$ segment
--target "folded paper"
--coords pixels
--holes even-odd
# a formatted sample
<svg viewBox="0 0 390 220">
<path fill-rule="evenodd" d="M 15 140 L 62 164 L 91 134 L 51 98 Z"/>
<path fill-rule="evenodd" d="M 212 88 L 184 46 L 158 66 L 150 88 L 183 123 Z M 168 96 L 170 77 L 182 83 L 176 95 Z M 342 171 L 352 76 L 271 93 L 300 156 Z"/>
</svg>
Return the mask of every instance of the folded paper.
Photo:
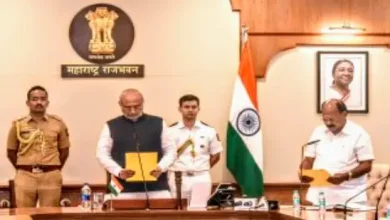
<svg viewBox="0 0 390 220">
<path fill-rule="evenodd" d="M 330 176 L 329 172 L 325 170 L 321 169 L 318 170 L 314 169 L 310 169 L 306 170 L 302 170 L 302 176 L 305 176 L 313 178 L 314 179 L 310 182 L 308 183 L 312 186 L 319 187 L 329 186 L 333 185 L 331 183 L 327 181 Z"/>
<path fill-rule="evenodd" d="M 143 182 L 145 177 L 145 181 L 156 181 L 156 178 L 149 174 L 152 170 L 156 169 L 157 165 L 157 152 L 142 152 L 140 153 L 126 153 L 125 157 L 126 161 L 126 164 L 125 169 L 129 169 L 135 171 L 135 174 L 131 177 L 125 180 L 128 182 Z M 144 172 L 144 178 L 143 178 L 141 170 L 145 171 Z M 141 163 L 142 165 L 142 170 L 141 167 Z"/>
</svg>

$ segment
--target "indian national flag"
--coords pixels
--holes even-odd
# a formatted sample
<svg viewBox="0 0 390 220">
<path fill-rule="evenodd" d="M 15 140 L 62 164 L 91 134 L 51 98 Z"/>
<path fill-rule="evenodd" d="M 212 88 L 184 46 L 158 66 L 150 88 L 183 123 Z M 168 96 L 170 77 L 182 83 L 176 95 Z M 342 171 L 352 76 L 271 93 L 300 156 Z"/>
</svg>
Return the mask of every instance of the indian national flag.
<svg viewBox="0 0 390 220">
<path fill-rule="evenodd" d="M 229 122 L 227 132 L 227 166 L 230 171 L 241 188 L 242 193 L 250 197 L 258 197 L 262 196 L 264 191 L 262 170 L 263 166 L 263 153 L 261 123 L 260 117 L 258 111 L 256 78 L 254 72 L 251 56 L 249 42 L 248 40 L 243 44 L 239 72 L 236 78 L 229 117 Z"/>
<path fill-rule="evenodd" d="M 111 180 L 108 187 L 112 194 L 115 194 L 113 195 L 118 196 L 121 192 L 123 190 L 123 186 L 120 183 L 116 178 L 115 176 L 111 176 Z"/>
</svg>

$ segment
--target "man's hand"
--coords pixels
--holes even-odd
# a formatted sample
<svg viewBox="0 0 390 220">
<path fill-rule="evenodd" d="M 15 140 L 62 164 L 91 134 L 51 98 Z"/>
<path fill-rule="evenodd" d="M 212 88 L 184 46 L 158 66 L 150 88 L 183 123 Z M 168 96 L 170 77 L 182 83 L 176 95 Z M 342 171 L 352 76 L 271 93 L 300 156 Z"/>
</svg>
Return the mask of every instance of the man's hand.
<svg viewBox="0 0 390 220">
<path fill-rule="evenodd" d="M 121 170 L 119 174 L 119 178 L 125 180 L 128 178 L 132 177 L 133 175 L 134 177 L 135 171 L 127 169 L 128 170 Z"/>
<path fill-rule="evenodd" d="M 301 181 L 304 183 L 309 183 L 313 181 L 314 179 L 312 177 L 306 176 L 301 176 Z"/>
<path fill-rule="evenodd" d="M 157 168 L 151 171 L 150 174 L 151 175 L 155 177 L 156 178 L 158 178 L 162 173 L 162 172 L 161 168 L 157 167 Z"/>
<path fill-rule="evenodd" d="M 298 175 L 301 182 L 305 183 L 309 183 L 314 180 L 312 177 L 306 176 L 302 176 L 300 172 L 299 171 Z"/>
<path fill-rule="evenodd" d="M 337 173 L 332 176 L 331 176 L 326 180 L 329 182 L 333 184 L 338 185 L 342 183 L 343 182 L 348 180 L 348 174 L 346 173 Z"/>
</svg>

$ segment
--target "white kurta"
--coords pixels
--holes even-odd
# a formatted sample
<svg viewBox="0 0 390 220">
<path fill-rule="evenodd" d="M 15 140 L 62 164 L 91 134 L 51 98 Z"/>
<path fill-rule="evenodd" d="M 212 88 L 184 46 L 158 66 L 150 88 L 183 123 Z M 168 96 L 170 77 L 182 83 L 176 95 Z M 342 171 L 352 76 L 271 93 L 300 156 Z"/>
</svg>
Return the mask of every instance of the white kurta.
<svg viewBox="0 0 390 220">
<path fill-rule="evenodd" d="M 119 173 L 123 168 L 112 159 L 111 152 L 113 146 L 113 142 L 108 125 L 105 124 L 101 133 L 97 146 L 96 156 L 101 165 L 110 173 L 118 178 Z M 176 157 L 176 149 L 172 137 L 169 133 L 169 130 L 165 122 L 163 120 L 163 130 L 161 136 L 162 144 L 163 156 L 157 165 L 165 172 L 171 164 L 172 164 Z M 131 198 L 138 199 L 146 198 L 146 194 L 143 192 L 137 192 L 133 193 L 122 193 L 114 199 L 127 199 Z M 163 190 L 161 191 L 154 191 L 148 193 L 149 198 L 167 198 L 171 197 L 168 190 Z"/>
<path fill-rule="evenodd" d="M 319 139 L 321 141 L 316 144 L 307 147 L 305 153 L 305 157 L 310 157 L 315 158 L 313 166 L 313 169 L 325 169 L 332 175 L 336 173 L 343 173 L 348 172 L 357 167 L 361 161 L 372 160 L 374 159 L 373 151 L 370 136 L 363 128 L 351 121 L 348 120 L 342 131 L 336 135 L 329 131 L 325 125 L 320 126 L 315 129 L 310 139 L 311 141 Z M 318 204 L 318 195 L 320 191 L 325 193 L 328 205 L 340 204 L 344 204 L 346 200 L 355 195 L 366 187 L 367 175 L 363 175 L 363 176 L 346 181 L 341 184 L 328 187 L 310 187 L 307 194 L 306 199 L 314 204 Z M 361 195 L 355 198 L 352 202 L 363 202 L 367 200 L 366 194 L 362 193 Z"/>
</svg>

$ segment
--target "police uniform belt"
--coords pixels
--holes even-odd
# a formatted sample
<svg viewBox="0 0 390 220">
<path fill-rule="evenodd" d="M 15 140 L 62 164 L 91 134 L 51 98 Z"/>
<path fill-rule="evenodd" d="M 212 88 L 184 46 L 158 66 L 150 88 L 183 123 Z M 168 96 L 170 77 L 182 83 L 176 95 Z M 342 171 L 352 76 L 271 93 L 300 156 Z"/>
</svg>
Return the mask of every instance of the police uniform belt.
<svg viewBox="0 0 390 220">
<path fill-rule="evenodd" d="M 34 173 L 51 172 L 49 171 L 59 170 L 60 168 L 60 166 L 56 165 L 17 165 L 16 168 L 22 170 Z"/>
</svg>

